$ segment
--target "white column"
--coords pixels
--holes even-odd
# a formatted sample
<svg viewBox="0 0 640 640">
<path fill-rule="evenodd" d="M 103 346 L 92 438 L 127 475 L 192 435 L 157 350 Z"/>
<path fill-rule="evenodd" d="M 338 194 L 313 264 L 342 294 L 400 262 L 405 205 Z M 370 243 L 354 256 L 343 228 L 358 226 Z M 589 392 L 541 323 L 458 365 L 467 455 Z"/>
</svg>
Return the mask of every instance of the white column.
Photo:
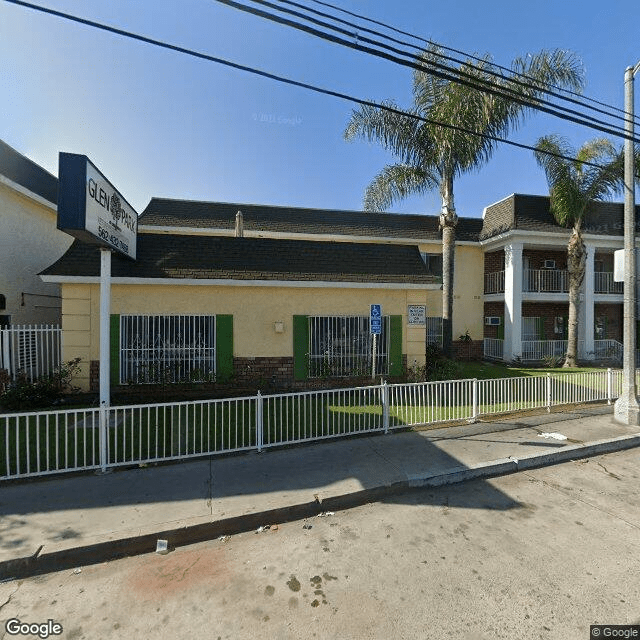
<svg viewBox="0 0 640 640">
<path fill-rule="evenodd" d="M 521 322 L 523 278 L 522 243 L 515 243 L 505 246 L 505 290 L 504 343 L 504 361 L 510 361 L 522 355 L 522 333 Z"/>
<path fill-rule="evenodd" d="M 595 246 L 585 243 L 586 249 L 585 277 L 581 289 L 581 303 L 579 313 L 578 337 L 579 343 L 578 356 L 582 359 L 594 359 L 595 355 L 594 329 L 595 325 L 594 305 L 595 273 L 594 268 Z"/>
</svg>

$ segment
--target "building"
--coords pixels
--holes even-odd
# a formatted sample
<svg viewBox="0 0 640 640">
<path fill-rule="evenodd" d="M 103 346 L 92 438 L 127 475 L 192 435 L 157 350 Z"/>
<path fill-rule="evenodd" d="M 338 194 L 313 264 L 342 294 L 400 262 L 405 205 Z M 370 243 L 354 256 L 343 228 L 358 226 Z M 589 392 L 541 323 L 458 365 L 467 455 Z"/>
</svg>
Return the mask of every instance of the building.
<svg viewBox="0 0 640 640">
<path fill-rule="evenodd" d="M 57 230 L 57 179 L 41 167 L 16 151 L 0 140 L 0 326 L 32 324 L 59 324 L 61 320 L 61 307 L 60 288 L 57 283 L 43 282 L 38 273 L 55 261 L 70 247 L 72 239 L 68 235 Z"/>
<path fill-rule="evenodd" d="M 334 211 L 231 203 L 197 202 L 153 198 L 138 220 L 138 260 L 113 256 L 111 310 L 112 384 L 213 380 L 254 381 L 298 388 L 322 384 L 327 377 L 365 378 L 371 374 L 373 345 L 369 330 L 369 305 L 382 304 L 384 329 L 376 346 L 376 373 L 394 378 L 412 366 L 424 363 L 426 343 L 441 340 L 441 237 L 436 216 Z M 550 213 L 548 197 L 515 194 L 485 209 L 483 218 L 461 218 L 457 229 L 453 335 L 459 356 L 531 361 L 562 355 L 566 349 L 566 319 L 568 312 L 566 246 L 571 231 L 557 226 Z M 588 360 L 617 356 L 622 336 L 622 287 L 612 280 L 613 250 L 622 247 L 622 204 L 598 203 L 588 215 L 584 226 L 588 255 L 581 310 L 580 356 Z M 99 249 L 76 240 L 66 254 L 40 274 L 45 282 L 61 286 L 65 359 L 80 356 L 83 363 L 82 387 L 95 389 L 98 375 Z"/>
<path fill-rule="evenodd" d="M 504 360 L 540 361 L 545 358 L 561 357 L 566 351 L 568 300 L 567 244 L 572 230 L 558 227 L 550 212 L 548 197 L 514 194 L 485 209 L 483 227 L 478 240 L 484 254 L 484 274 L 485 355 Z M 582 225 L 583 237 L 587 250 L 586 273 L 582 288 L 579 320 L 578 355 L 583 360 L 620 359 L 622 351 L 623 307 L 623 283 L 613 281 L 613 252 L 623 248 L 623 204 L 598 202 L 588 211 Z M 637 206 L 636 219 L 640 213 Z"/>
</svg>

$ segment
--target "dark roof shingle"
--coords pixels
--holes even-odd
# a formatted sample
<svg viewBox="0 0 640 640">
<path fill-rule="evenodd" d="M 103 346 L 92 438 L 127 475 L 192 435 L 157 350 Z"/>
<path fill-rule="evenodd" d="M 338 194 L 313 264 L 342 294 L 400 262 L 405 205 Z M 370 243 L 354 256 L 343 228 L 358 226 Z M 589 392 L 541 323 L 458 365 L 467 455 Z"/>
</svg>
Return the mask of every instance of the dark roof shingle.
<svg viewBox="0 0 640 640">
<path fill-rule="evenodd" d="M 15 150 L 0 139 L 0 174 L 57 206 L 58 179 L 44 169 Z"/>
<path fill-rule="evenodd" d="M 236 211 L 242 211 L 245 232 L 273 232 L 303 234 L 346 235 L 358 237 L 413 239 L 420 241 L 441 240 L 438 216 L 428 215 L 377 213 L 370 212 L 329 210 L 263 205 L 191 201 L 153 198 L 139 218 L 139 227 L 152 226 L 234 230 Z M 477 241 L 482 225 L 482 220 L 478 218 L 460 218 L 456 233 L 457 241 Z"/>
<path fill-rule="evenodd" d="M 136 262 L 115 254 L 112 263 L 112 277 L 142 278 L 269 280 L 298 281 L 387 282 L 424 284 L 438 282 L 438 278 L 428 272 L 416 246 L 354 243 L 319 242 L 313 241 L 157 234 L 139 234 Z M 99 247 L 76 240 L 62 258 L 43 271 L 41 275 L 98 277 L 100 272 Z"/>
</svg>

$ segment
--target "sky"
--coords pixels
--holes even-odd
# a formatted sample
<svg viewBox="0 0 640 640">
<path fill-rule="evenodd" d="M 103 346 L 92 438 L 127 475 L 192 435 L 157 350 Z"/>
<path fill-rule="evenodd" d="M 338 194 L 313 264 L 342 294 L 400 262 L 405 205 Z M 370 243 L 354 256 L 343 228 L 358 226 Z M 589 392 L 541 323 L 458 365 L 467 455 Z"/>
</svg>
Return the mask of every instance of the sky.
<svg viewBox="0 0 640 640">
<path fill-rule="evenodd" d="M 361 210 L 365 187 L 384 166 L 396 160 L 381 147 L 360 141 L 346 142 L 342 135 L 355 104 L 89 28 L 0 0 L 0 138 L 57 176 L 59 151 L 86 154 L 140 214 L 152 197 L 350 210 Z M 539 0 L 535 3 L 510 0 L 454 0 L 445 3 L 428 0 L 333 0 L 333 4 L 472 55 L 490 53 L 496 63 L 507 67 L 515 57 L 554 48 L 569 49 L 581 58 L 586 74 L 585 95 L 622 109 L 624 98 L 624 69 L 640 60 L 640 25 L 636 0 Z M 210 0 L 32 0 L 38 4 L 279 75 L 376 102 L 391 99 L 407 109 L 411 104 L 411 69 L 336 45 Z M 514 193 L 548 194 L 547 182 L 532 153 L 502 145 L 480 171 L 458 178 L 454 188 L 458 216 L 481 217 L 483 208 Z M 532 146 L 540 136 L 553 133 L 565 136 L 576 148 L 602 133 L 536 112 L 510 138 Z M 441 198 L 436 192 L 400 201 L 388 210 L 400 213 L 438 214 Z"/>
</svg>

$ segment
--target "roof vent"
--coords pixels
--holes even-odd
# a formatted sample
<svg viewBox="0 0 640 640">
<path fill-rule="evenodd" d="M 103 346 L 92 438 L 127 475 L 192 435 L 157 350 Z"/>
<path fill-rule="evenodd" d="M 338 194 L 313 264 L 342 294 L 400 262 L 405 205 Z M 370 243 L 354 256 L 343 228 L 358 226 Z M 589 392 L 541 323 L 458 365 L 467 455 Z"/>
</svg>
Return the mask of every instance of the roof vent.
<svg viewBox="0 0 640 640">
<path fill-rule="evenodd" d="M 243 215 L 241 211 L 236 212 L 235 229 L 235 237 L 243 237 Z"/>
</svg>

